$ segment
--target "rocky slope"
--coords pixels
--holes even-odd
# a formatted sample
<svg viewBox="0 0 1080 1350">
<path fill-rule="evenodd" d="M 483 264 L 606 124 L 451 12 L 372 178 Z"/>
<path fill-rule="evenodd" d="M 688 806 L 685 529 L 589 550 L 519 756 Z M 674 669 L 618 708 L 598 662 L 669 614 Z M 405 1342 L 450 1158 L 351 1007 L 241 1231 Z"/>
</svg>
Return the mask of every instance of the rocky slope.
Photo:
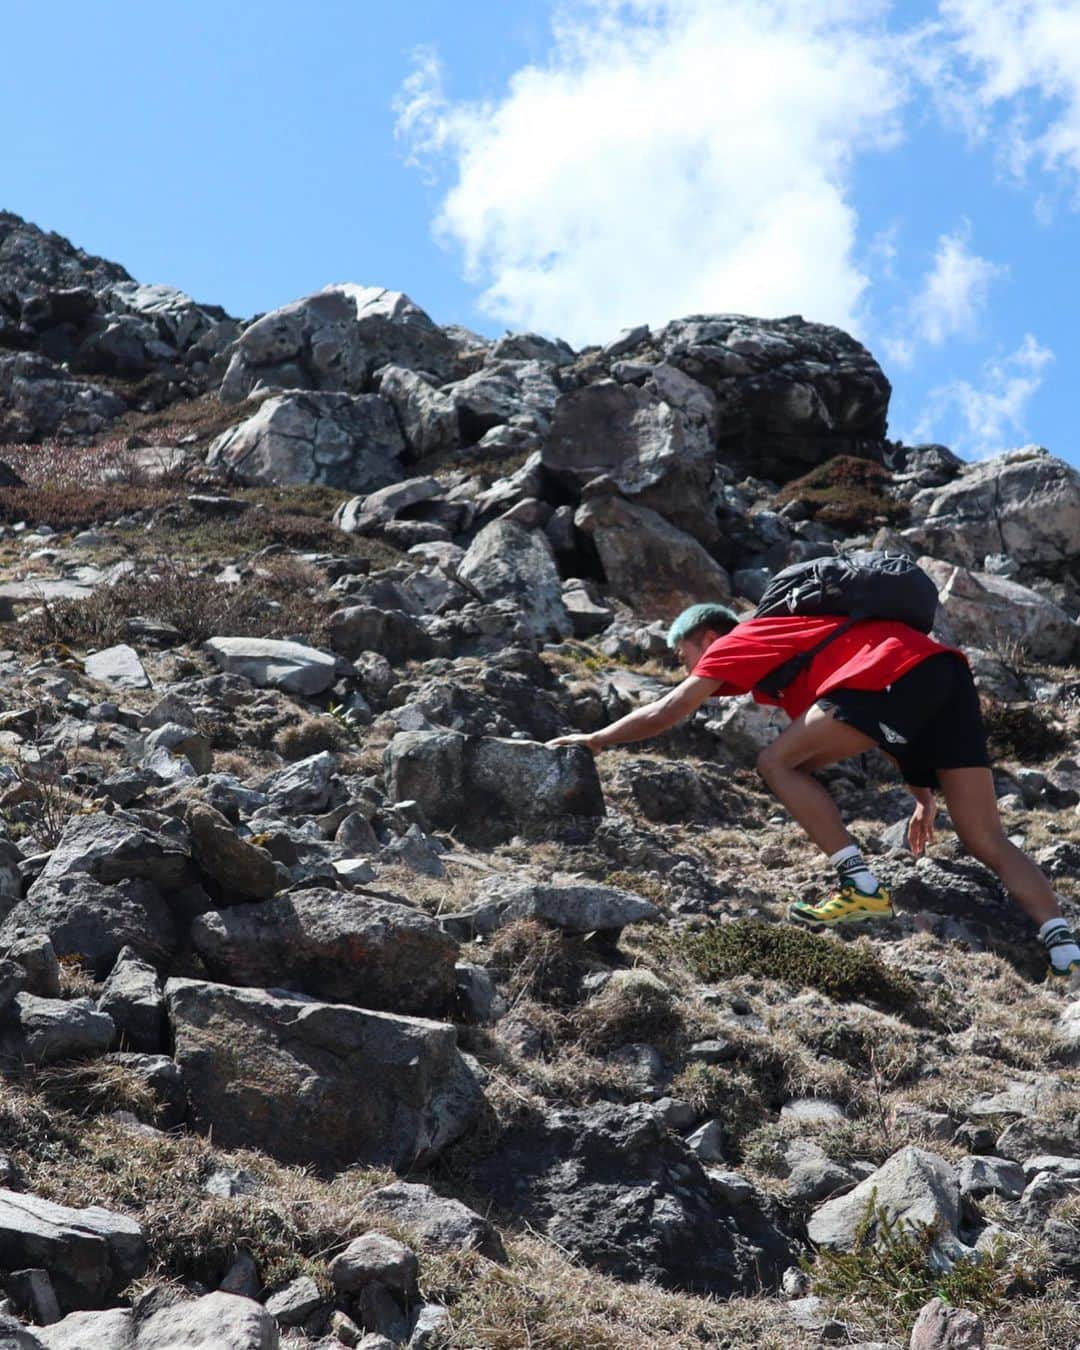
<svg viewBox="0 0 1080 1350">
<path fill-rule="evenodd" d="M 131 1350 L 170 1346 L 565 1347 L 1072 1346 L 1080 1344 L 1080 1001 L 1048 983 L 1031 927 L 942 827 L 929 859 L 904 851 L 907 796 L 886 763 L 867 756 L 823 775 L 894 891 L 900 918 L 874 937 L 813 936 L 783 923 L 789 900 L 822 893 L 830 878 L 753 771 L 779 717 L 744 700 L 720 700 L 659 741 L 602 755 L 543 746 L 552 735 L 597 727 L 671 684 L 663 624 L 688 601 L 717 598 L 748 609 L 777 568 L 858 541 L 909 550 L 940 585 L 940 636 L 970 647 L 993 737 L 1002 816 L 1058 885 L 1068 915 L 1080 906 L 1080 475 L 1030 446 L 980 465 L 887 440 L 888 383 L 870 354 L 843 333 L 793 317 L 692 316 L 582 352 L 530 333 L 488 341 L 435 323 L 406 295 L 340 284 L 247 323 L 153 285 L 6 214 L 0 215 L 0 645 L 0 1150 L 0 1345 Z"/>
</svg>

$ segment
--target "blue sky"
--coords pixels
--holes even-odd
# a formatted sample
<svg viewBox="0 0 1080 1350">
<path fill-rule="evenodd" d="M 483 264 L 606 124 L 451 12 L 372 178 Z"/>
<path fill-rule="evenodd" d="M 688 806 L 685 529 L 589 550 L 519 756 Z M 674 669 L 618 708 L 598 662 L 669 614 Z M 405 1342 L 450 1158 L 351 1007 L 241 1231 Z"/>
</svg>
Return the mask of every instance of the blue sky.
<svg viewBox="0 0 1080 1350">
<path fill-rule="evenodd" d="M 895 386 L 889 429 L 897 438 L 939 440 L 974 458 L 1033 441 L 1080 465 L 1073 391 L 1077 361 L 1077 228 L 1080 205 L 1080 0 L 646 0 L 410 0 L 407 4 L 191 0 L 171 8 L 111 0 L 93 6 L 8 0 L 4 17 L 9 61 L 1 87 L 0 205 L 125 265 L 139 280 L 168 282 L 242 316 L 271 309 L 334 280 L 404 289 L 436 318 L 489 333 L 536 327 L 580 344 L 605 340 L 626 324 L 698 312 L 798 313 L 849 328 L 874 351 Z"/>
</svg>

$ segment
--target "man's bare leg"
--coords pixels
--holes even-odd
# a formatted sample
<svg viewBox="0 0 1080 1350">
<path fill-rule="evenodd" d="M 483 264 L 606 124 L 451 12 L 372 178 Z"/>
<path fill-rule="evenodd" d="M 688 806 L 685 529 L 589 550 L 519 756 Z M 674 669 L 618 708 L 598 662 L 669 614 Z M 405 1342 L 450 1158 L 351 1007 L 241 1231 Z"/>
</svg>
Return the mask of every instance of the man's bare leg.
<svg viewBox="0 0 1080 1350">
<path fill-rule="evenodd" d="M 826 789 L 812 777 L 811 770 L 825 767 L 877 747 L 871 738 L 834 718 L 832 714 L 815 705 L 788 727 L 757 758 L 758 771 L 777 797 L 814 843 L 830 856 L 853 843 L 834 801 Z"/>
<path fill-rule="evenodd" d="M 996 874 L 1017 904 L 1039 925 L 1062 914 L 1054 890 L 1037 865 L 1007 838 L 1001 823 L 990 769 L 976 767 L 937 771 L 942 791 L 956 833 L 966 850 Z"/>
</svg>

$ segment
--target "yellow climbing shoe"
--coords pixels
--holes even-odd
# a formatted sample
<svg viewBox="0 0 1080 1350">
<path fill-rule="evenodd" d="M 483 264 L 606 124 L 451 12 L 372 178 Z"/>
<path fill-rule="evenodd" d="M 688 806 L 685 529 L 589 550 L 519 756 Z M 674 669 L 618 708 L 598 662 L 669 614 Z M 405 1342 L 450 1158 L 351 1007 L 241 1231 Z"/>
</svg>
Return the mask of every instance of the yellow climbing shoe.
<svg viewBox="0 0 1080 1350">
<path fill-rule="evenodd" d="M 892 918 L 894 913 L 889 892 L 881 885 L 872 895 L 864 894 L 851 882 L 843 884 L 830 898 L 815 905 L 800 901 L 793 903 L 789 909 L 789 918 L 795 922 L 811 926 L 830 927 Z"/>
</svg>

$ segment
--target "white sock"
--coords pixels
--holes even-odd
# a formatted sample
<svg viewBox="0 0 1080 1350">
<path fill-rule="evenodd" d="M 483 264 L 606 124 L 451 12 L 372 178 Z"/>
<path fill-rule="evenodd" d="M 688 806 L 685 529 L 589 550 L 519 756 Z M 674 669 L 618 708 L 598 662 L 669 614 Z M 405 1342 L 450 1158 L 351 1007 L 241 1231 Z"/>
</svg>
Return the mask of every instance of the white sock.
<svg viewBox="0 0 1080 1350">
<path fill-rule="evenodd" d="M 1046 947 L 1051 963 L 1055 970 L 1062 972 L 1067 971 L 1073 962 L 1080 962 L 1080 949 L 1066 920 L 1061 917 L 1055 917 L 1042 925 L 1037 934 Z"/>
<path fill-rule="evenodd" d="M 841 884 L 852 882 L 861 893 L 871 895 L 879 889 L 879 882 L 864 860 L 858 847 L 853 844 L 845 847 L 830 856 L 830 862 L 836 867 Z"/>
</svg>

